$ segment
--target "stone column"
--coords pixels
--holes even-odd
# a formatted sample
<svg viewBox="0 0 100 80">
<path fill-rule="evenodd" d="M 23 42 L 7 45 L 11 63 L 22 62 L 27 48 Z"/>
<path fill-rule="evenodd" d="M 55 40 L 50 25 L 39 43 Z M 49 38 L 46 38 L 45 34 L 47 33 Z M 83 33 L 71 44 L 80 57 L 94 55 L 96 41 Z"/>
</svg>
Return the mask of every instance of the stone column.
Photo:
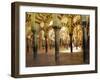
<svg viewBox="0 0 100 80">
<path fill-rule="evenodd" d="M 87 41 L 87 36 L 86 25 L 86 21 L 83 21 L 82 24 L 83 28 L 82 26 L 83 34 L 83 57 L 84 63 L 89 63 L 89 51 Z"/>
<path fill-rule="evenodd" d="M 39 36 L 39 50 L 42 50 L 42 33 L 40 31 Z"/>
<path fill-rule="evenodd" d="M 61 28 L 61 26 L 60 22 L 57 17 L 57 14 L 53 14 L 53 28 L 55 32 L 55 58 L 56 64 L 59 60 L 59 45 L 60 43 L 59 32 Z"/>
<path fill-rule="evenodd" d="M 47 38 L 48 34 L 47 36 L 47 31 L 45 31 L 45 51 L 47 54 L 48 50 L 48 43 L 47 39 L 49 38 Z"/>
<path fill-rule="evenodd" d="M 70 36 L 70 49 L 71 53 L 73 53 L 73 49 L 72 42 L 72 38 L 73 34 L 69 34 Z"/>
<path fill-rule="evenodd" d="M 37 44 L 38 46 L 37 41 L 37 34 L 35 30 L 32 32 L 34 33 L 33 36 L 33 58 L 36 59 L 37 57 Z"/>
<path fill-rule="evenodd" d="M 73 24 L 72 26 L 73 22 L 74 15 L 70 14 L 69 16 L 68 14 L 68 21 L 69 19 L 68 23 L 69 23 L 68 27 L 70 39 L 70 52 L 73 53 L 73 47 L 72 42 L 73 30 Z"/>
<path fill-rule="evenodd" d="M 55 33 L 55 60 L 56 62 L 59 58 L 59 46 L 60 42 L 59 33 L 60 27 L 59 29 L 56 25 L 54 28 L 53 26 Z"/>
<path fill-rule="evenodd" d="M 37 31 L 35 21 L 35 13 L 31 13 L 31 18 L 32 26 L 33 38 L 33 58 L 36 59 L 37 55 L 37 44 L 38 46 L 37 41 Z"/>
</svg>

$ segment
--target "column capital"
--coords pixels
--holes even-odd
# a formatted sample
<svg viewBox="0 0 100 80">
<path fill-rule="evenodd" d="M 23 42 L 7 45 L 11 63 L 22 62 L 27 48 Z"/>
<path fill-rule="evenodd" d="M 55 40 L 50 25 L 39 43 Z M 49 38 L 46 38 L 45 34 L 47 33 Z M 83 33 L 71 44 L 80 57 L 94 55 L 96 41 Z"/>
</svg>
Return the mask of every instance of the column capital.
<svg viewBox="0 0 100 80">
<path fill-rule="evenodd" d="M 54 26 L 52 27 L 55 31 L 55 29 L 61 29 L 61 27 L 59 26 Z"/>
</svg>

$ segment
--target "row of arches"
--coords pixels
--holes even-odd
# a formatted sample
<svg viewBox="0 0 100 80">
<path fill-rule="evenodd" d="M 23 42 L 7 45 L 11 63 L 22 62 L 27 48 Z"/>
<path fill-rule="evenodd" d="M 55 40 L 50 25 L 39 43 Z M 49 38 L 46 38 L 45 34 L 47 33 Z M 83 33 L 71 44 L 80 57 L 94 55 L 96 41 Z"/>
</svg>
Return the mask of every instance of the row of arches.
<svg viewBox="0 0 100 80">
<path fill-rule="evenodd" d="M 50 50 L 52 49 L 54 52 L 55 42 L 55 32 L 53 27 L 52 26 L 53 22 L 52 24 L 53 17 L 52 19 L 51 14 L 37 13 L 26 13 L 26 49 L 27 47 L 26 52 L 29 53 L 33 53 L 33 50 L 32 50 L 34 46 L 36 43 L 38 51 L 40 51 L 42 54 L 42 50 L 45 54 L 46 51 L 46 53 Z M 82 51 L 82 45 L 84 44 L 82 44 L 83 38 L 82 22 L 82 20 L 81 15 L 74 15 L 70 17 L 73 20 L 69 20 L 72 22 L 67 22 L 69 21 L 68 19 L 69 15 L 66 15 L 62 14 L 64 15 L 60 14 L 62 15 L 56 14 L 59 16 L 57 17 L 62 24 L 58 34 L 59 36 L 59 45 L 61 51 L 61 49 L 66 51 L 64 52 L 68 52 L 67 51 L 70 47 L 70 42 L 71 40 L 70 35 L 71 32 L 72 36 L 72 46 L 73 50 L 75 47 L 77 50 L 77 51 Z M 35 26 L 33 27 L 39 27 L 36 29 L 38 29 L 34 34 L 32 31 L 32 21 L 34 21 L 35 19 Z M 87 30 L 87 36 L 89 32 L 89 29 L 85 29 Z M 31 17 L 35 14 L 36 14 L 35 17 Z M 33 42 L 35 40 L 36 38 L 36 40 L 35 44 Z M 34 40 L 34 35 L 36 35 L 36 36 Z M 81 50 L 78 50 L 80 48 Z M 71 30 L 72 29 L 74 30 Z M 46 48 L 48 49 L 45 49 Z"/>
</svg>

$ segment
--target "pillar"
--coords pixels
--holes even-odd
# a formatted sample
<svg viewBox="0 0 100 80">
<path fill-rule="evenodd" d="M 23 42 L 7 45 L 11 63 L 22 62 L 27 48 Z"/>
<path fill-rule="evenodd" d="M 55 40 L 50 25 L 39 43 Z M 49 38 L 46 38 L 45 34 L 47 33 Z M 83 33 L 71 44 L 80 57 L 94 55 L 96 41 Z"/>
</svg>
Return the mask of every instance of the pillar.
<svg viewBox="0 0 100 80">
<path fill-rule="evenodd" d="M 58 61 L 59 59 L 59 48 L 60 44 L 59 46 L 60 42 L 59 34 L 60 28 L 56 26 L 54 28 L 53 26 L 55 33 L 55 61 Z"/>
<path fill-rule="evenodd" d="M 83 59 L 84 63 L 89 63 L 89 51 L 88 47 L 87 36 L 86 26 L 86 22 L 87 21 L 83 22 L 82 27 L 83 25 L 82 31 L 83 29 Z"/>
</svg>

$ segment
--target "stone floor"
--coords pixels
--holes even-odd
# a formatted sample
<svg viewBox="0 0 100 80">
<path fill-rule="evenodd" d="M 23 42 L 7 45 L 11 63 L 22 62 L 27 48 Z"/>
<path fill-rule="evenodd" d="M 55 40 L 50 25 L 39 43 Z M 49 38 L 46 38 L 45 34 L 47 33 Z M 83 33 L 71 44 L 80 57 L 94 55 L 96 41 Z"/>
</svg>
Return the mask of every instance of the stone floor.
<svg viewBox="0 0 100 80">
<path fill-rule="evenodd" d="M 48 53 L 44 53 L 44 51 L 40 51 L 43 53 L 38 52 L 37 58 L 34 59 L 33 56 L 33 54 L 27 53 L 26 56 L 26 67 L 30 67 L 41 66 L 49 66 L 64 65 L 70 65 L 79 64 L 83 64 L 84 63 L 83 60 L 83 54 L 84 53 L 80 52 L 66 53 L 68 52 L 61 53 L 60 51 L 59 56 L 59 58 L 56 62 L 55 58 L 55 55 L 53 51 L 49 51 Z"/>
</svg>

